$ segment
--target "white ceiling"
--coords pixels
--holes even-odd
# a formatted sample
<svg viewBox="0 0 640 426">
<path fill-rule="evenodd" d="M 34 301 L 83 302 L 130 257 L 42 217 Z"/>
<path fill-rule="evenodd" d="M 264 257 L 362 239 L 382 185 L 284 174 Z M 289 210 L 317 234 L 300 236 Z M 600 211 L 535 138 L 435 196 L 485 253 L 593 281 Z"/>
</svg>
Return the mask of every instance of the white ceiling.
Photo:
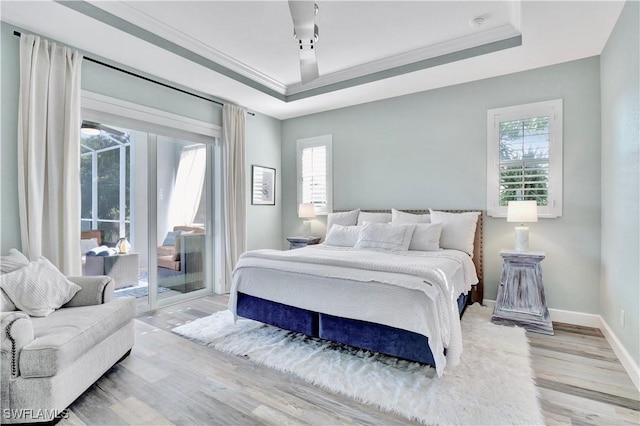
<svg viewBox="0 0 640 426">
<path fill-rule="evenodd" d="M 93 12 L 85 14 L 53 1 L 2 1 L 0 15 L 3 21 L 169 81 L 245 106 L 252 110 L 283 119 L 550 65 L 600 54 L 619 15 L 623 2 L 569 1 L 338 1 L 316 0 L 320 10 L 315 20 L 320 32 L 316 51 L 320 75 L 319 79 L 306 85 L 300 83 L 298 52 L 292 35 L 293 27 L 287 1 L 115 1 L 91 2 Z M 521 45 L 434 66 L 432 58 L 502 40 L 511 40 L 521 34 Z M 479 27 L 470 26 L 470 20 L 483 16 L 484 24 Z M 393 69 L 407 64 L 413 71 L 402 74 Z M 112 14 L 129 23 L 114 23 Z"/>
</svg>

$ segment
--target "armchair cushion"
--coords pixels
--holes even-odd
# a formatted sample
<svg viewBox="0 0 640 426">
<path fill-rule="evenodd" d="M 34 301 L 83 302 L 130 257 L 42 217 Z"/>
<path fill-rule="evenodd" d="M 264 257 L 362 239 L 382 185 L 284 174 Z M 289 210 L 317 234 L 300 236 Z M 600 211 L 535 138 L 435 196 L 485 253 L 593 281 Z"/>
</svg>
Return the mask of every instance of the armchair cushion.
<svg viewBox="0 0 640 426">
<path fill-rule="evenodd" d="M 5 373 L 5 368 L 10 371 L 10 377 L 17 377 L 20 373 L 19 368 L 21 352 L 24 346 L 30 343 L 34 340 L 34 332 L 32 323 L 30 317 L 25 313 L 18 311 L 12 312 L 4 312 L 0 314 L 0 327 L 5 332 L 1 333 L 0 347 L 3 354 L 2 360 L 11 365 L 3 366 L 3 373 Z M 4 354 L 11 355 L 5 358 Z M 9 377 L 3 377 L 4 380 Z"/>
<path fill-rule="evenodd" d="M 11 273 L 0 275 L 0 286 L 19 309 L 32 316 L 47 316 L 67 302 L 79 291 L 80 287 L 70 281 L 53 265 L 45 257 L 40 257 L 35 261 L 31 262 L 27 265 Z"/>
<path fill-rule="evenodd" d="M 55 314 L 45 318 L 32 318 L 35 339 L 29 344 L 23 347 L 20 359 L 20 373 L 23 378 L 50 377 L 56 375 L 114 332 L 129 323 L 136 313 L 136 303 L 134 298 L 118 298 L 106 304 L 59 309 Z"/>
</svg>

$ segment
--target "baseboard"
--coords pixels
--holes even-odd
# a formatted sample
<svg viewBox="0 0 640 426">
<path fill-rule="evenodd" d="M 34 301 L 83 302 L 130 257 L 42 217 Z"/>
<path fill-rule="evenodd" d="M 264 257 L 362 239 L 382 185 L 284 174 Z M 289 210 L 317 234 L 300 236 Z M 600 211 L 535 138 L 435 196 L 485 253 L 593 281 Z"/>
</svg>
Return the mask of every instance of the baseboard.
<svg viewBox="0 0 640 426">
<path fill-rule="evenodd" d="M 601 324 L 600 329 L 607 340 L 637 389 L 640 391 L 640 368 L 633 358 L 622 344 L 605 320 L 601 317 Z"/>
<path fill-rule="evenodd" d="M 601 324 L 601 319 L 600 315 L 557 309 L 550 308 L 549 312 L 552 322 L 559 322 L 588 327 L 600 328 Z M 484 299 L 483 303 L 492 308 L 495 307 L 495 300 L 490 300 Z"/>
<path fill-rule="evenodd" d="M 638 390 L 640 390 L 640 369 L 638 365 L 603 318 L 599 315 L 556 309 L 549 309 L 549 313 L 552 321 L 600 329 L 632 381 Z M 484 299 L 484 304 L 492 308 L 495 308 L 495 300 L 490 300 Z"/>
</svg>

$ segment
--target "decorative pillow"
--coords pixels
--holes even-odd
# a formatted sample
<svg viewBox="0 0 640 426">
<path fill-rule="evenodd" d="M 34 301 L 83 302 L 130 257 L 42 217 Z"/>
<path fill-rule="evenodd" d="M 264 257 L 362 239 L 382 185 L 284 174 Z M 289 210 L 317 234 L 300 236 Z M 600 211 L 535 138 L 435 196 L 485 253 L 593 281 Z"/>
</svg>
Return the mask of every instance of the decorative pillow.
<svg viewBox="0 0 640 426">
<path fill-rule="evenodd" d="M 346 226 L 334 224 L 331 229 L 328 233 L 325 239 L 324 244 L 333 246 L 348 247 L 354 247 L 357 241 L 359 233 L 362 228 L 361 226 Z"/>
<path fill-rule="evenodd" d="M 415 225 L 415 230 L 413 234 L 409 248 L 409 250 L 430 251 L 436 251 L 440 249 L 440 240 L 442 228 L 442 223 L 420 223 Z"/>
<path fill-rule="evenodd" d="M 432 223 L 442 223 L 443 226 L 440 238 L 440 247 L 446 249 L 454 249 L 463 251 L 473 257 L 473 248 L 478 217 L 481 213 L 477 212 L 453 213 L 430 210 Z"/>
<path fill-rule="evenodd" d="M 69 301 L 82 288 L 67 279 L 59 270 L 44 257 L 39 257 L 38 259 L 15 271 L 0 276 L 0 286 L 6 293 L 18 309 L 32 316 L 45 317 Z"/>
<path fill-rule="evenodd" d="M 167 233 L 167 235 L 163 241 L 162 246 L 174 246 L 176 243 L 176 238 L 184 232 L 180 230 L 176 230 L 178 231 L 171 231 Z"/>
<path fill-rule="evenodd" d="M 355 249 L 361 249 L 393 251 L 406 251 L 411 243 L 411 238 L 416 225 L 398 225 L 374 223 L 368 223 L 362 227 L 355 245 Z"/>
<path fill-rule="evenodd" d="M 338 213 L 329 213 L 327 216 L 327 233 L 330 231 L 331 227 L 335 224 L 346 226 L 355 226 L 357 223 L 360 210 L 356 209 L 351 211 Z"/>
<path fill-rule="evenodd" d="M 0 256 L 0 274 L 10 273 L 23 267 L 29 264 L 29 260 L 26 256 L 16 249 L 12 248 L 7 256 Z"/>
<path fill-rule="evenodd" d="M 364 222 L 377 223 L 390 223 L 392 219 L 391 213 L 362 212 L 358 215 L 357 225 L 364 225 Z"/>
<path fill-rule="evenodd" d="M 392 208 L 392 217 L 391 224 L 400 224 L 423 223 L 430 223 L 430 214 L 415 214 L 403 212 Z"/>
<path fill-rule="evenodd" d="M 16 306 L 15 305 L 2 289 L 0 289 L 0 312 L 8 312 L 17 310 Z"/>
<path fill-rule="evenodd" d="M 99 246 L 98 241 L 97 243 L 97 238 L 91 238 L 89 239 L 82 239 L 80 243 L 81 249 L 81 254 L 85 254 L 89 251 Z"/>
</svg>

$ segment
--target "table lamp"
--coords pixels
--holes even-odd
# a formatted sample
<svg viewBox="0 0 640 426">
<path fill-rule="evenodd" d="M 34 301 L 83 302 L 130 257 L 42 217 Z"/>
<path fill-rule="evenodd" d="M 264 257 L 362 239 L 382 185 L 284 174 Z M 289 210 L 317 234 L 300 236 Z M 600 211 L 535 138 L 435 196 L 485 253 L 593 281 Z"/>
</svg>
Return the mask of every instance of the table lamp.
<svg viewBox="0 0 640 426">
<path fill-rule="evenodd" d="M 298 217 L 304 219 L 308 219 L 316 217 L 315 212 L 315 207 L 313 203 L 301 203 L 298 207 Z M 304 236 L 311 236 L 311 220 L 306 220 L 302 223 L 304 223 L 304 232 L 307 234 Z"/>
<path fill-rule="evenodd" d="M 521 225 L 515 227 L 515 251 L 522 252 L 528 251 L 529 228 L 524 226 L 524 223 L 533 222 L 538 222 L 537 201 L 509 201 L 507 209 L 507 222 L 517 222 Z"/>
</svg>

